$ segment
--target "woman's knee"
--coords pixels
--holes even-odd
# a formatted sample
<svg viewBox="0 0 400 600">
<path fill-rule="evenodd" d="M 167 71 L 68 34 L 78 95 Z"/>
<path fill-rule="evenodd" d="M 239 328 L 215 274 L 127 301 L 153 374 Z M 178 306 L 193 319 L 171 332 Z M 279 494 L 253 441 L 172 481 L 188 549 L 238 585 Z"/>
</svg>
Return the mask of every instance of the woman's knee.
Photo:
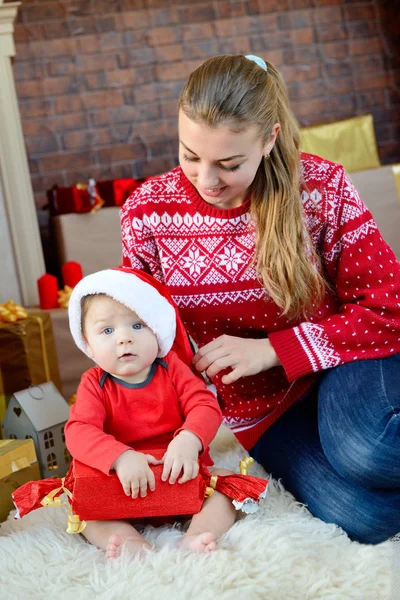
<svg viewBox="0 0 400 600">
<path fill-rule="evenodd" d="M 393 488 L 400 487 L 400 462 L 397 458 L 400 454 L 400 415 L 392 389 L 388 397 L 387 388 L 392 382 L 386 382 L 386 386 L 371 379 L 371 386 L 376 388 L 375 394 L 370 395 L 366 380 L 355 381 L 357 373 L 360 373 L 360 367 L 355 364 L 334 368 L 325 376 L 320 384 L 318 402 L 318 423 L 321 445 L 328 460 L 339 474 L 365 487 L 384 487 Z M 381 379 L 382 371 L 380 361 L 362 361 L 378 363 L 373 366 L 372 372 Z M 364 375 L 368 365 L 362 364 L 361 370 Z"/>
</svg>

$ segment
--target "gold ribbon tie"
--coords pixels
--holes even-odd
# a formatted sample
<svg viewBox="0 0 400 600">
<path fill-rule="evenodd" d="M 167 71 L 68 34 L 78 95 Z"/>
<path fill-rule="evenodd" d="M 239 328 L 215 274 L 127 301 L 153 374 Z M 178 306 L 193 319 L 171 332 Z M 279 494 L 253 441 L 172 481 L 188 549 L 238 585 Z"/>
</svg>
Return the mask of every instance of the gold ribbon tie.
<svg viewBox="0 0 400 600">
<path fill-rule="evenodd" d="M 44 506 L 61 506 L 66 504 L 66 501 L 62 501 L 60 497 L 54 498 L 61 490 L 64 493 L 72 500 L 72 493 L 64 486 L 65 478 L 62 478 L 62 482 L 61 486 L 53 490 L 42 499 L 41 504 Z M 74 514 L 70 506 L 68 513 L 68 523 L 67 527 L 66 532 L 70 534 L 74 534 L 81 533 L 85 528 L 87 523 L 83 520 L 81 521 L 78 515 Z"/>
</svg>

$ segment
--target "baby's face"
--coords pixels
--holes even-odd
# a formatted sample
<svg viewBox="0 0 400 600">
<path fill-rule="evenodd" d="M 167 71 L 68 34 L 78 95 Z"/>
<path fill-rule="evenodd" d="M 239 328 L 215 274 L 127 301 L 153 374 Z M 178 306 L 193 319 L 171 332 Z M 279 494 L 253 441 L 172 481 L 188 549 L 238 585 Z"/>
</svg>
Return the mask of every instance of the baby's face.
<svg viewBox="0 0 400 600">
<path fill-rule="evenodd" d="M 139 318 L 137 314 L 118 302 L 106 296 L 101 296 L 92 298 L 85 318 L 84 331 L 87 344 L 87 352 L 103 370 L 128 383 L 142 383 L 147 377 L 151 366 L 158 354 L 158 343 L 155 335 L 149 327 Z"/>
</svg>

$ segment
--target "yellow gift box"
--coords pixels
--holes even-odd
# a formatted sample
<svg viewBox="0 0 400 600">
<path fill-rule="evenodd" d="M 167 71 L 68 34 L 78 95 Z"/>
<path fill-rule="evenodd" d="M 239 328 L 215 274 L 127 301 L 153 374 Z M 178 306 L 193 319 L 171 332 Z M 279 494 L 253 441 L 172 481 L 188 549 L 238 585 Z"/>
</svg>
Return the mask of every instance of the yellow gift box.
<svg viewBox="0 0 400 600">
<path fill-rule="evenodd" d="M 5 520 L 10 512 L 14 507 L 12 500 L 12 494 L 17 488 L 31 480 L 39 480 L 41 477 L 33 440 L 31 439 L 26 439 L 22 440 L 0 440 L 0 522 Z"/>
<path fill-rule="evenodd" d="M 363 171 L 381 166 L 377 146 L 372 115 L 368 114 L 331 123 L 317 125 L 301 129 L 301 151 L 316 155 L 342 165 L 347 172 Z"/>
</svg>

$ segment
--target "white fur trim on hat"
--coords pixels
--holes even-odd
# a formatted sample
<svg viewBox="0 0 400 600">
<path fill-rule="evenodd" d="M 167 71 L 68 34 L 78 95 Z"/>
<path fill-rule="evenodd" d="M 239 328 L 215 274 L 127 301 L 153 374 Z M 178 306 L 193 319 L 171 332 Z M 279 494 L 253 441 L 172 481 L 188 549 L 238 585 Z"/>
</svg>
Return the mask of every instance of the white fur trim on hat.
<svg viewBox="0 0 400 600">
<path fill-rule="evenodd" d="M 94 273 L 83 278 L 74 288 L 69 301 L 69 320 L 71 333 L 77 346 L 87 355 L 87 346 L 81 327 L 81 299 L 85 296 L 92 294 L 103 293 L 119 302 L 136 313 L 156 335 L 159 346 L 159 357 L 165 356 L 171 348 L 175 339 L 176 327 L 176 317 L 175 310 L 168 300 L 164 297 L 150 284 L 131 273 L 111 269 Z"/>
</svg>

